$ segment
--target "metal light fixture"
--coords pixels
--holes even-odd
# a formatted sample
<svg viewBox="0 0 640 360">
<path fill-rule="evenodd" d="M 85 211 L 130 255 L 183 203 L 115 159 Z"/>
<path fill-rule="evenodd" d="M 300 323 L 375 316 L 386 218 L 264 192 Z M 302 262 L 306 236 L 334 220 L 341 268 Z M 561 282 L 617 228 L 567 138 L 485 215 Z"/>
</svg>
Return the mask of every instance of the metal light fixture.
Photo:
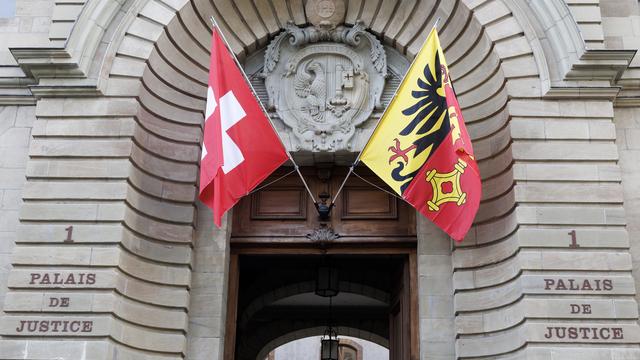
<svg viewBox="0 0 640 360">
<path fill-rule="evenodd" d="M 330 194 L 325 191 L 318 194 L 320 201 L 315 204 L 317 210 L 319 215 L 319 219 L 322 221 L 330 221 L 330 216 L 331 211 L 335 205 L 332 203 L 327 206 L 327 202 L 330 198 Z"/>
<path fill-rule="evenodd" d="M 332 325 L 332 305 L 333 297 L 337 295 L 339 291 L 338 286 L 338 269 L 333 267 L 325 254 L 322 259 L 322 262 L 318 268 L 316 282 L 316 294 L 320 296 L 329 298 L 327 327 L 321 340 L 321 360 L 338 360 L 338 353 L 339 341 L 337 336 L 337 332 Z"/>
<path fill-rule="evenodd" d="M 315 292 L 318 296 L 325 297 L 331 297 L 335 296 L 339 293 L 338 282 L 339 281 L 338 274 L 338 268 L 333 267 L 324 257 L 322 263 L 317 270 L 316 287 Z"/>
<path fill-rule="evenodd" d="M 338 360 L 338 353 L 339 341 L 337 335 L 337 333 L 330 325 L 325 332 L 321 340 L 321 360 Z"/>
</svg>

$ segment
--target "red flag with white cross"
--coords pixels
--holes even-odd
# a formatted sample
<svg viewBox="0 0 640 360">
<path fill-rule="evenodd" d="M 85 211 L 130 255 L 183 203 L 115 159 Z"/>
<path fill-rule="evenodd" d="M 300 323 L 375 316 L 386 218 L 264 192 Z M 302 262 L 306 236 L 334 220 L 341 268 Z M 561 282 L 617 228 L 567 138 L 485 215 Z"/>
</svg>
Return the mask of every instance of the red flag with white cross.
<svg viewBox="0 0 640 360">
<path fill-rule="evenodd" d="M 205 117 L 204 138 L 202 150 L 200 176 L 200 200 L 213 210 L 215 224 L 220 228 L 222 216 L 277 168 L 288 160 L 288 154 L 282 143 L 247 83 L 243 74 L 236 64 L 217 28 L 213 27 L 213 32 Z"/>
</svg>

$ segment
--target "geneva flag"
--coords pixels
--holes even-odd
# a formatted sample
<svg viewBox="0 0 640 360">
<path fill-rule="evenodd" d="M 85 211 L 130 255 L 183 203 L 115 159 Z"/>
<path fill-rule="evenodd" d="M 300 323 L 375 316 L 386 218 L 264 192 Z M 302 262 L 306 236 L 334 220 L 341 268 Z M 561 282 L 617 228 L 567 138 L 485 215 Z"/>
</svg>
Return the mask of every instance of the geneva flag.
<svg viewBox="0 0 640 360">
<path fill-rule="evenodd" d="M 211 49 L 211 55 L 205 116 L 204 138 L 202 152 L 200 179 L 200 200 L 213 210 L 214 220 L 217 226 L 221 226 L 221 219 L 225 212 L 238 202 L 241 197 L 247 194 L 288 159 L 288 154 L 246 82 L 243 75 L 225 45 L 218 30 L 214 27 Z"/>
<path fill-rule="evenodd" d="M 478 167 L 474 157 L 472 147 L 450 79 L 449 74 L 437 33 L 434 28 L 401 84 L 397 93 L 361 155 L 361 160 L 408 202 L 457 241 L 461 241 L 469 230 L 479 206 L 481 195 L 481 185 Z"/>
</svg>

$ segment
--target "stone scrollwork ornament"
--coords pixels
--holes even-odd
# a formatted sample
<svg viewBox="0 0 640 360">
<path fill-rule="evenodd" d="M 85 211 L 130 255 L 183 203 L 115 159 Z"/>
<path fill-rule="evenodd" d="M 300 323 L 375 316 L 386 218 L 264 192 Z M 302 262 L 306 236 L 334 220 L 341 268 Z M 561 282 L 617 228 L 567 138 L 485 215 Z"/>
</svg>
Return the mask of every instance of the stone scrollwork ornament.
<svg viewBox="0 0 640 360">
<path fill-rule="evenodd" d="M 294 151 L 302 150 L 316 152 L 354 151 L 351 141 L 358 126 L 368 119 L 375 108 L 380 108 L 387 67 L 385 50 L 377 38 L 366 31 L 363 22 L 358 22 L 352 27 L 337 25 L 332 21 L 323 20 L 323 15 L 328 19 L 334 19 L 336 11 L 344 9 L 330 1 L 310 1 L 307 6 L 319 11 L 314 26 L 300 28 L 289 22 L 284 31 L 274 38 L 266 50 L 263 74 L 269 98 L 269 106 L 291 130 Z"/>
</svg>

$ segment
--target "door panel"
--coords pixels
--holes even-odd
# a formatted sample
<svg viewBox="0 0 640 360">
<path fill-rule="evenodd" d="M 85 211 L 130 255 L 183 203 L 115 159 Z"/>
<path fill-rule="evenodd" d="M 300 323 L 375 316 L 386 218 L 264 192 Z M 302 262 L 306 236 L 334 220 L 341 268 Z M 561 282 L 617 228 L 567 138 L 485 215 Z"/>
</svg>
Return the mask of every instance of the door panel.
<svg viewBox="0 0 640 360">
<path fill-rule="evenodd" d="M 411 263 L 408 257 L 401 268 L 396 270 L 396 286 L 393 293 L 392 300 L 392 304 L 389 318 L 390 353 L 390 360 L 397 360 L 418 359 L 417 346 L 412 346 L 416 338 L 413 332 L 418 330 L 414 326 L 414 318 L 418 318 L 412 305 L 412 298 L 418 294 L 412 293 L 411 278 Z"/>
<path fill-rule="evenodd" d="M 355 176 L 351 176 L 337 200 L 329 221 L 325 222 L 320 221 L 313 203 L 300 180 L 294 173 L 249 196 L 244 197 L 235 207 L 233 211 L 232 242 L 256 242 L 260 236 L 260 242 L 308 242 L 306 235 L 323 224 L 330 226 L 341 236 L 337 241 L 355 242 L 388 241 L 404 241 L 415 242 L 415 211 L 408 205 L 395 197 L 380 190 Z M 303 174 L 317 200 L 322 192 L 333 198 L 348 170 L 344 168 L 333 168 L 330 178 L 323 180 L 319 179 L 316 170 L 312 168 L 304 168 Z M 358 168 L 357 172 L 369 182 L 381 187 L 385 186 L 375 175 L 362 168 Z M 263 183 L 267 184 L 288 172 L 290 169 L 282 168 Z"/>
</svg>

